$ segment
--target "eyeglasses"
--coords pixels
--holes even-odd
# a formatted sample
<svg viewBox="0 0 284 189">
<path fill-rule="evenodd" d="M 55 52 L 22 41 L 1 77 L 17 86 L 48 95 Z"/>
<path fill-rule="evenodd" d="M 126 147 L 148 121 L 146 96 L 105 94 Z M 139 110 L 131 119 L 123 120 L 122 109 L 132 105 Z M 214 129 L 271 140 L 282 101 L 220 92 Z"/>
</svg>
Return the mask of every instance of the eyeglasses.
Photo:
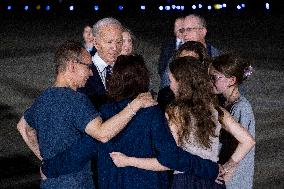
<svg viewBox="0 0 284 189">
<path fill-rule="evenodd" d="M 182 32 L 190 32 L 194 30 L 199 30 L 204 28 L 202 27 L 191 27 L 193 28 L 187 27 L 189 28 L 182 28 L 185 30 Z"/>
<path fill-rule="evenodd" d="M 87 66 L 87 68 L 91 70 L 92 66 L 92 64 L 85 63 L 78 60 L 77 63 L 83 65 Z"/>
<path fill-rule="evenodd" d="M 178 29 L 179 34 L 180 33 L 184 33 L 185 29 L 183 28 L 179 28 L 181 29 Z"/>
</svg>

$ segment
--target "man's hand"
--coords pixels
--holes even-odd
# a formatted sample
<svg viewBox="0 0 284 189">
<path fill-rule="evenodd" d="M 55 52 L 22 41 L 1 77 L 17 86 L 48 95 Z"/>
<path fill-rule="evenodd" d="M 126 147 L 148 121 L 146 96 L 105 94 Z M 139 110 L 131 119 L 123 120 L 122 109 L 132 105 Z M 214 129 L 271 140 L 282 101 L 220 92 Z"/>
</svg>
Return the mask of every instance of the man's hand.
<svg viewBox="0 0 284 189">
<path fill-rule="evenodd" d="M 36 130 L 29 126 L 24 117 L 21 117 L 21 118 L 18 124 L 17 123 L 17 128 L 25 142 L 35 155 L 41 160 L 42 160 L 42 158 L 40 154 L 38 141 L 37 138 L 37 134 Z"/>
</svg>

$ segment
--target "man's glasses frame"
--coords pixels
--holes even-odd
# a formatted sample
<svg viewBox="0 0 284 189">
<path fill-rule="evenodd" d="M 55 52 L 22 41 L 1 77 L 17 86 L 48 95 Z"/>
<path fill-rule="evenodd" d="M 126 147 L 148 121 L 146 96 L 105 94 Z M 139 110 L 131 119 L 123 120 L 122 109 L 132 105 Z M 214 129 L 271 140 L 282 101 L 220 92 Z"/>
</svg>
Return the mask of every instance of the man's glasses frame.
<svg viewBox="0 0 284 189">
<path fill-rule="evenodd" d="M 191 27 L 193 28 L 187 27 L 189 28 L 181 28 L 177 31 L 181 32 L 179 33 L 190 32 L 194 30 L 199 30 L 204 28 L 202 27 Z"/>
<path fill-rule="evenodd" d="M 92 66 L 92 64 L 85 63 L 79 60 L 77 60 L 76 63 L 83 65 L 85 65 L 87 68 L 91 70 Z"/>
</svg>

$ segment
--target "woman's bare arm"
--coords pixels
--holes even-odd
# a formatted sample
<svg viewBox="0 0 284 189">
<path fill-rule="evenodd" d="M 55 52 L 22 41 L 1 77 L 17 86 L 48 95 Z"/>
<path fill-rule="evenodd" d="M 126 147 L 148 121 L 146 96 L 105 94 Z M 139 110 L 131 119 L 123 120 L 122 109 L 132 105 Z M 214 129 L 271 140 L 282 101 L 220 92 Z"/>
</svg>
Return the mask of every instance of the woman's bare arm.
<svg viewBox="0 0 284 189">
<path fill-rule="evenodd" d="M 154 171 L 163 171 L 170 170 L 170 169 L 160 164 L 156 158 L 139 158 L 126 156 L 125 154 L 118 152 L 111 152 L 110 155 L 113 161 L 117 167 L 125 167 L 130 166 L 142 169 Z"/>
</svg>

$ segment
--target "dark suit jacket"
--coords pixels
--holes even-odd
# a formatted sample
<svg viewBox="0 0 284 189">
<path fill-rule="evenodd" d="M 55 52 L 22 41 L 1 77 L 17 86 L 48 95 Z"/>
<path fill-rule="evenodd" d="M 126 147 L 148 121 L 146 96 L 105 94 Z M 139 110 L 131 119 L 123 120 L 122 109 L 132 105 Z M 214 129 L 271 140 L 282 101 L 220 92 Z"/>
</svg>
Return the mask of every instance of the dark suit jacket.
<svg viewBox="0 0 284 189">
<path fill-rule="evenodd" d="M 164 44 L 161 48 L 161 55 L 160 53 L 158 68 L 158 72 L 160 76 L 161 77 L 164 72 L 167 68 L 167 67 L 169 60 L 174 54 L 176 50 L 176 38 L 172 38 Z"/>
<path fill-rule="evenodd" d="M 92 68 L 93 76 L 90 76 L 85 85 L 85 87 L 81 88 L 78 89 L 78 91 L 87 95 L 90 99 L 95 107 L 98 108 L 103 104 L 107 102 L 108 99 L 106 94 L 106 90 L 100 76 L 98 71 L 95 65 L 93 64 Z"/>
</svg>

